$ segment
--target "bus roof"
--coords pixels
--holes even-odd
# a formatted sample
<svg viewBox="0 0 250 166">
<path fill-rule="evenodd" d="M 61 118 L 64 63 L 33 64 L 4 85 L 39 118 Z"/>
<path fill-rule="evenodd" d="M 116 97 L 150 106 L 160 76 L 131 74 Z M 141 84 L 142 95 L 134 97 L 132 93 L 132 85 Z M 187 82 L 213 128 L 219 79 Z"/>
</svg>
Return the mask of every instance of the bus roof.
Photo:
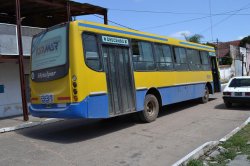
<svg viewBox="0 0 250 166">
<path fill-rule="evenodd" d="M 88 31 L 92 31 L 98 33 L 113 35 L 124 37 L 131 38 L 131 37 L 137 39 L 146 40 L 154 42 L 158 42 L 172 45 L 185 47 L 187 48 L 191 48 L 213 52 L 215 51 L 213 47 L 201 44 L 195 43 L 168 37 L 154 34 L 149 33 L 135 30 L 108 25 L 92 22 L 80 20 L 76 20 L 78 21 L 73 21 L 80 27 Z"/>
</svg>

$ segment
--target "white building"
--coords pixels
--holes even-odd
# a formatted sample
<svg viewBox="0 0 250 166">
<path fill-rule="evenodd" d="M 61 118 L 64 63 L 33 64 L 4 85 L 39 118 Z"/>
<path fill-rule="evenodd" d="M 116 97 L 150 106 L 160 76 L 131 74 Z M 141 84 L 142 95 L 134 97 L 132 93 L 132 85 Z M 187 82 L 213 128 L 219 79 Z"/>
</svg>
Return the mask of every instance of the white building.
<svg viewBox="0 0 250 166">
<path fill-rule="evenodd" d="M 22 108 L 21 93 L 20 82 L 19 71 L 17 41 L 16 29 L 16 25 L 8 24 L 0 24 L 0 118 L 17 115 L 22 115 Z M 24 70 L 25 74 L 26 92 L 27 100 L 29 103 L 29 67 L 30 65 L 29 60 L 31 49 L 30 51 L 31 46 L 32 36 L 38 33 L 43 29 L 39 28 L 27 27 L 22 27 L 22 37 L 24 53 Z"/>
</svg>

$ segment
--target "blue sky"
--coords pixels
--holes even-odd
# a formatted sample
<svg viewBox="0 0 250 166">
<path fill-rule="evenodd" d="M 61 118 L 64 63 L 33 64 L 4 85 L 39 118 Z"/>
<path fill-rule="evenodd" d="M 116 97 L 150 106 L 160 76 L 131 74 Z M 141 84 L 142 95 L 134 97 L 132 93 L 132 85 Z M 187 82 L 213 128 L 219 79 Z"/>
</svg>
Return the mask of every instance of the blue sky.
<svg viewBox="0 0 250 166">
<path fill-rule="evenodd" d="M 201 41 L 214 41 L 218 38 L 219 41 L 229 41 L 241 39 L 243 37 L 250 35 L 250 0 L 181 0 L 138 0 L 124 0 L 120 1 L 116 0 L 91 0 L 87 1 L 79 0 L 75 0 L 84 3 L 89 3 L 107 8 L 108 8 L 108 16 L 109 20 L 116 22 L 134 29 L 167 36 L 183 39 L 182 33 L 189 35 L 196 34 L 200 34 L 204 37 Z M 104 21 L 95 16 L 85 16 L 80 18 L 81 19 L 98 22 Z M 211 18 L 210 15 L 210 9 L 209 4 L 211 4 Z M 114 25 L 112 22 L 108 24 Z M 213 26 L 211 30 L 211 22 Z M 143 11 L 150 11 L 148 12 L 141 12 Z"/>
</svg>

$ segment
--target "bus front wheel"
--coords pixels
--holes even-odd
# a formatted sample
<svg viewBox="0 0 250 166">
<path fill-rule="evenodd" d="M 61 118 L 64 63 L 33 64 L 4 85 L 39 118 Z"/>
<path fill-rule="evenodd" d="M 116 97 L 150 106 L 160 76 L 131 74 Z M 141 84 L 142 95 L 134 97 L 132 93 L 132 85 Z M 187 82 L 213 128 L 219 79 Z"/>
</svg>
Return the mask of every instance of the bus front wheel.
<svg viewBox="0 0 250 166">
<path fill-rule="evenodd" d="M 204 91 L 204 95 L 205 96 L 201 97 L 200 101 L 202 102 L 200 103 L 207 103 L 209 100 L 209 90 L 207 86 L 206 85 Z"/>
<path fill-rule="evenodd" d="M 157 117 L 159 112 L 159 103 L 157 99 L 154 95 L 150 94 L 147 94 L 145 97 L 144 106 L 144 110 L 139 112 L 139 118 L 144 122 L 148 122 L 148 123 L 153 121 L 156 120 Z"/>
</svg>

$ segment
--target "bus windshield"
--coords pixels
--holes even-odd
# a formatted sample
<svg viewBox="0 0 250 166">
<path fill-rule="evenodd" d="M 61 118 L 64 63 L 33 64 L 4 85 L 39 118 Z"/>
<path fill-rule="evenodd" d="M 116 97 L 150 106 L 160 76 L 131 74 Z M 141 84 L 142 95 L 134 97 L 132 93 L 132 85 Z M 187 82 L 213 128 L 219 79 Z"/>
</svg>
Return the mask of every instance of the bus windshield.
<svg viewBox="0 0 250 166">
<path fill-rule="evenodd" d="M 31 54 L 32 58 L 31 62 L 32 78 L 33 80 L 42 81 L 52 80 L 61 77 L 65 75 L 65 71 L 61 70 L 64 69 L 67 63 L 67 53 L 68 55 L 67 48 L 67 26 L 63 25 L 65 26 L 61 26 L 58 28 L 53 28 L 43 32 L 34 37 L 32 43 L 32 52 Z"/>
</svg>

